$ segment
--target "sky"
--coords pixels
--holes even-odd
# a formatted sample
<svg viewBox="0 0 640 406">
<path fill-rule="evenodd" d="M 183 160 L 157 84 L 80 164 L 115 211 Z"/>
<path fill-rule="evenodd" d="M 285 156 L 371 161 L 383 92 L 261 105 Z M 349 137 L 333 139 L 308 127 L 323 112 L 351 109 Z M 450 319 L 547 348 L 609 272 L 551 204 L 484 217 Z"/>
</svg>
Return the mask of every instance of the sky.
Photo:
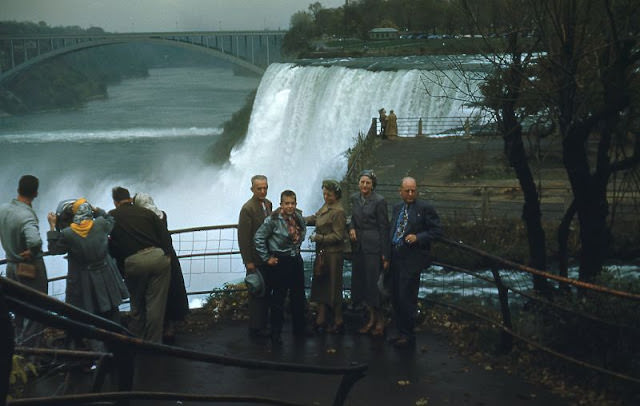
<svg viewBox="0 0 640 406">
<path fill-rule="evenodd" d="M 288 29 L 291 15 L 298 11 L 308 11 L 308 5 L 317 0 L 0 0 L 0 21 L 19 21 L 45 22 L 50 26 L 78 26 L 85 28 L 96 26 L 110 32 L 190 31 L 247 30 L 284 30 Z M 325 8 L 339 7 L 344 4 L 344 0 L 319 0 Z"/>
</svg>

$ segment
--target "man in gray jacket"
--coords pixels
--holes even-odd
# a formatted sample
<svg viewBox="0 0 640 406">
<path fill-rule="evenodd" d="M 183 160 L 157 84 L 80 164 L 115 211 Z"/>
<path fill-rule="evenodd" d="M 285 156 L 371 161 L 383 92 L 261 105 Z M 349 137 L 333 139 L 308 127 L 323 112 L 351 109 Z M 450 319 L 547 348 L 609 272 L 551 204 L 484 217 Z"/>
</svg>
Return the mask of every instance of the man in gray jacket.
<svg viewBox="0 0 640 406">
<path fill-rule="evenodd" d="M 284 308 L 285 298 L 289 295 L 292 316 L 293 332 L 294 336 L 303 336 L 307 335 L 305 315 L 304 269 L 300 249 L 301 244 L 304 240 L 306 231 L 306 224 L 300 211 L 296 209 L 296 194 L 290 190 L 286 190 L 281 193 L 280 207 L 267 217 L 256 233 L 254 240 L 257 252 L 265 266 L 267 285 L 271 291 L 270 306 L 271 335 L 272 343 L 278 345 L 282 343 L 281 334 L 284 318 Z"/>
<path fill-rule="evenodd" d="M 46 294 L 48 293 L 48 285 L 47 272 L 43 259 L 42 242 L 40 234 L 37 216 L 31 205 L 38 194 L 39 181 L 35 176 L 25 175 L 20 178 L 18 188 L 18 196 L 10 202 L 0 206 L 0 240 L 6 254 L 7 264 L 6 272 L 8 278 L 19 282 L 31 288 Z M 39 343 L 39 336 L 43 329 L 42 325 L 22 317 L 16 317 L 16 334 L 17 342 L 21 344 L 29 343 L 34 344 Z M 19 263 L 26 263 L 35 266 L 36 270 L 34 277 L 26 275 L 19 275 L 18 270 Z"/>
</svg>

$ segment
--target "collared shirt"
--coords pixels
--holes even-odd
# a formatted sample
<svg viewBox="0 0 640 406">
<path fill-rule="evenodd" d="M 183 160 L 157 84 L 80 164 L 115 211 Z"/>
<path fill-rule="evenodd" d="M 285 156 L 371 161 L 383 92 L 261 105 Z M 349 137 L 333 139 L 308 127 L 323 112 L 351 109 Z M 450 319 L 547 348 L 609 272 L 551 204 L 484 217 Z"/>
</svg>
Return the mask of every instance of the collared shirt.
<svg viewBox="0 0 640 406">
<path fill-rule="evenodd" d="M 300 234 L 297 240 L 289 233 L 289 228 L 279 209 L 267 218 L 257 231 L 254 238 L 256 249 L 261 259 L 265 262 L 269 259 L 269 257 L 275 255 L 294 256 L 300 254 L 300 246 L 305 237 L 306 227 L 306 223 L 300 212 L 297 209 L 294 215 L 300 227 Z"/>
<path fill-rule="evenodd" d="M 42 240 L 40 234 L 37 215 L 31 206 L 14 198 L 10 203 L 3 204 L 0 208 L 0 239 L 8 261 L 15 262 L 22 262 L 21 252 L 30 249 L 34 259 L 41 258 L 43 254 L 42 249 Z"/>
</svg>

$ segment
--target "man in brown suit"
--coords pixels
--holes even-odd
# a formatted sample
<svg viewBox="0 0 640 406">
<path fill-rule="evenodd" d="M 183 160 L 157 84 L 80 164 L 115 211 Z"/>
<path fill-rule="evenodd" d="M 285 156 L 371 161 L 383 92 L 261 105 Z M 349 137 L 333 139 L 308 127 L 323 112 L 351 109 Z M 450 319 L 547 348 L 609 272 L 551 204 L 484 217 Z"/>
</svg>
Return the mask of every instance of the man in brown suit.
<svg viewBox="0 0 640 406">
<path fill-rule="evenodd" d="M 238 227 L 238 242 L 243 262 L 245 266 L 247 275 L 256 272 L 260 272 L 260 268 L 264 265 L 255 248 L 254 235 L 265 219 L 272 211 L 272 203 L 266 198 L 268 187 L 267 177 L 263 175 L 254 175 L 251 180 L 251 190 L 253 195 L 243 206 L 239 214 Z M 249 295 L 249 334 L 251 338 L 262 337 L 270 337 L 267 327 L 269 304 L 269 293 L 268 288 L 263 296 Z"/>
</svg>

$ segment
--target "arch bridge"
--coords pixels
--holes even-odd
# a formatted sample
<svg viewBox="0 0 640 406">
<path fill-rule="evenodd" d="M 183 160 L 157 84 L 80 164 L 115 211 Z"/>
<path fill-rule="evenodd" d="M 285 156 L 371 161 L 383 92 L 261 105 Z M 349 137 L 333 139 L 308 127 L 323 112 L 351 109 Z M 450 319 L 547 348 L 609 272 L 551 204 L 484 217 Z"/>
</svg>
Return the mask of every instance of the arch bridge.
<svg viewBox="0 0 640 406">
<path fill-rule="evenodd" d="M 107 33 L 68 35 L 37 34 L 33 35 L 0 35 L 0 84 L 8 80 L 30 66 L 58 56 L 90 48 L 114 44 L 140 42 L 181 47 L 208 53 L 261 75 L 269 64 L 283 60 L 282 43 L 286 31 L 213 31 L 211 32 L 163 32 L 141 33 L 121 33 L 115 34 Z"/>
</svg>

